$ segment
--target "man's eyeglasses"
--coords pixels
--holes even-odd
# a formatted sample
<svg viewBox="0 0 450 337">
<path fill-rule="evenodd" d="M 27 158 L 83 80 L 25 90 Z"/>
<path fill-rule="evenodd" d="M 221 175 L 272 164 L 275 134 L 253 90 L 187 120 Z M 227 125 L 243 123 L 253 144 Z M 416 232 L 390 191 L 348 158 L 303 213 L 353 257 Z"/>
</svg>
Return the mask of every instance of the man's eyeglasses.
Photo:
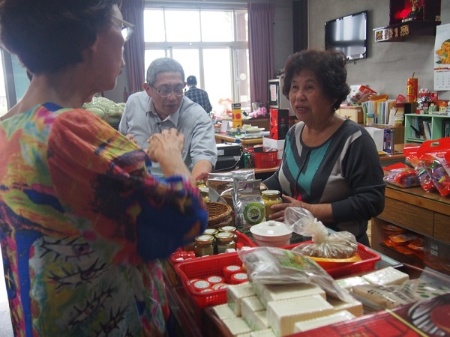
<svg viewBox="0 0 450 337">
<path fill-rule="evenodd" d="M 130 38 L 134 30 L 134 25 L 124 20 L 114 16 L 113 18 L 118 21 L 122 25 L 121 32 L 123 37 L 125 41 L 128 41 Z"/>
<path fill-rule="evenodd" d="M 152 86 L 156 92 L 158 92 L 159 95 L 164 98 L 169 97 L 172 93 L 176 96 L 178 97 L 183 96 L 184 92 L 184 87 L 171 89 L 163 87 L 164 88 L 159 88 L 159 89 Z"/>
</svg>

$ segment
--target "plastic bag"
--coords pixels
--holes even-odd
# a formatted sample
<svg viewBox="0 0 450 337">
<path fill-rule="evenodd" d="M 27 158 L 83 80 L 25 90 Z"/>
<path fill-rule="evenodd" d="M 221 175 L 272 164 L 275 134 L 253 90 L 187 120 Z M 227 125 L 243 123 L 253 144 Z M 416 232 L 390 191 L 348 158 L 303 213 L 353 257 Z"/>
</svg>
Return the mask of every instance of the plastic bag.
<svg viewBox="0 0 450 337">
<path fill-rule="evenodd" d="M 355 237 L 352 233 L 345 231 L 329 233 L 328 229 L 307 210 L 300 207 L 288 207 L 285 211 L 285 222 L 292 231 L 303 236 L 312 237 L 312 243 L 304 243 L 294 248 L 293 251 L 312 257 L 343 259 L 353 257 L 357 253 L 358 245 Z"/>
<path fill-rule="evenodd" d="M 247 271 L 249 278 L 252 282 L 259 282 L 263 284 L 291 284 L 296 283 L 315 284 L 321 287 L 328 295 L 348 302 L 353 300 L 352 296 L 344 289 L 339 286 L 328 273 L 313 260 L 296 252 L 280 248 L 272 247 L 258 247 L 250 249 L 238 251 L 238 254 L 244 265 Z"/>
<path fill-rule="evenodd" d="M 410 187 L 420 186 L 420 182 L 415 170 L 412 168 L 402 163 L 398 163 L 393 165 L 383 168 L 384 172 L 384 182 L 392 184 L 401 187 L 405 188 Z"/>
</svg>

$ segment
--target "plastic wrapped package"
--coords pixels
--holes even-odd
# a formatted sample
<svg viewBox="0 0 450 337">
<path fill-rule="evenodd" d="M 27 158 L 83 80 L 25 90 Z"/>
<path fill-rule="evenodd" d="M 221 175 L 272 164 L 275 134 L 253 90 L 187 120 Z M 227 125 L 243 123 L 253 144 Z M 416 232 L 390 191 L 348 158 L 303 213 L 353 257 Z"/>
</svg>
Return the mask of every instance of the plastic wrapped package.
<svg viewBox="0 0 450 337">
<path fill-rule="evenodd" d="M 314 218 L 312 214 L 306 209 L 299 207 L 288 207 L 285 211 L 285 223 L 296 233 L 300 235 L 312 238 L 312 242 L 299 245 L 293 249 L 293 251 L 312 257 L 336 259 L 344 259 L 354 257 L 357 252 L 358 246 L 355 236 L 352 233 L 345 231 L 330 233 L 323 223 Z"/>
</svg>

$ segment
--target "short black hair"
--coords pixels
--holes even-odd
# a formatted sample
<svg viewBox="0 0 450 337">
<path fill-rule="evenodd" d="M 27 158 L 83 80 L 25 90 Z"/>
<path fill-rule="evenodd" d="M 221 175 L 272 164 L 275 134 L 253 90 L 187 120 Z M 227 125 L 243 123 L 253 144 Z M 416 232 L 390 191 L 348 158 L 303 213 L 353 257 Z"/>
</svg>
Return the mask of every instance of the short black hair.
<svg viewBox="0 0 450 337">
<path fill-rule="evenodd" d="M 112 23 L 113 6 L 118 4 L 120 0 L 83 0 L 71 1 L 49 0 L 1 0 L 0 5 L 1 40 L 4 46 L 12 53 L 17 55 L 23 65 L 33 74 L 48 73 L 54 73 L 69 66 L 83 62 L 83 51 L 93 45 L 99 32 L 109 27 Z"/>
<path fill-rule="evenodd" d="M 311 70 L 316 76 L 322 87 L 324 92 L 327 97 L 335 99 L 333 106 L 334 109 L 339 109 L 340 105 L 346 98 L 351 90 L 346 82 L 347 76 L 345 55 L 342 52 L 334 50 L 320 50 L 310 49 L 295 53 L 289 56 L 284 67 L 283 94 L 288 98 L 292 80 L 294 76 L 298 74 L 305 69 Z"/>
<path fill-rule="evenodd" d="M 194 75 L 190 75 L 187 79 L 187 85 L 197 85 L 197 80 L 195 76 Z"/>
</svg>

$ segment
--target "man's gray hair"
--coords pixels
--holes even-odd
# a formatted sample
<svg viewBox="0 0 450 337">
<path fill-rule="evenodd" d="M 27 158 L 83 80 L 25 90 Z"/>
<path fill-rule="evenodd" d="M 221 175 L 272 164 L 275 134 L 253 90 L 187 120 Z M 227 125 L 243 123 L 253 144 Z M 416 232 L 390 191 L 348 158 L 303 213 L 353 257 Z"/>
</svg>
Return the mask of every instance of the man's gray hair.
<svg viewBox="0 0 450 337">
<path fill-rule="evenodd" d="M 173 72 L 177 72 L 181 74 L 183 81 L 185 80 L 185 74 L 182 65 L 177 61 L 171 58 L 164 57 L 162 58 L 158 58 L 151 62 L 147 70 L 146 80 L 148 84 L 153 86 L 156 81 L 157 75 L 161 73 Z"/>
</svg>

